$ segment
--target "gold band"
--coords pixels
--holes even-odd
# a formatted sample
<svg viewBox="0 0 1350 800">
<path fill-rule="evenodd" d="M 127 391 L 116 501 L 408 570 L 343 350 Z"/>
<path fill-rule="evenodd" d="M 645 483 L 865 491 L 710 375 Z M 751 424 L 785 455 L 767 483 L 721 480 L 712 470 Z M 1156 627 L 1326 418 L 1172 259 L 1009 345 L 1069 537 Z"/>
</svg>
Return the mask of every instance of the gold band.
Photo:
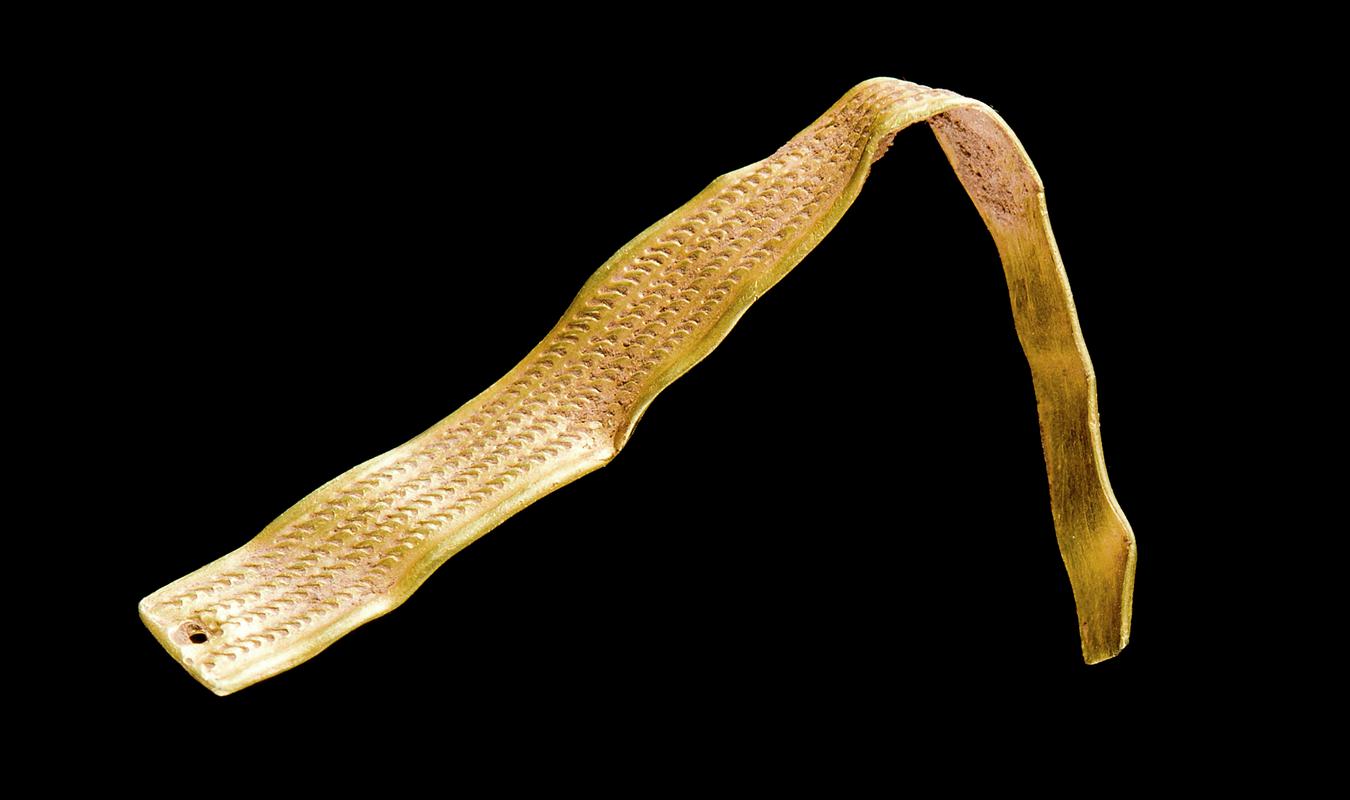
<svg viewBox="0 0 1350 800">
<path fill-rule="evenodd" d="M 690 201 L 633 239 L 596 271 L 549 335 L 506 376 L 450 416 L 408 443 L 346 472 L 295 504 L 245 546 L 142 599 L 141 617 L 163 646 L 203 684 L 225 695 L 305 661 L 348 632 L 404 602 L 443 561 L 523 507 L 613 459 L 656 394 L 717 347 L 750 304 L 790 271 L 833 227 L 857 196 L 871 168 L 900 129 L 927 120 L 992 234 L 1005 267 L 1017 330 L 1033 374 L 1057 535 L 1076 598 L 1084 656 L 1091 663 L 1114 656 L 1128 641 L 1135 556 L 1134 538 L 1108 484 L 1098 429 L 1094 377 L 1047 217 L 1040 180 L 1018 141 L 997 114 L 976 100 L 894 79 L 878 78 L 857 85 L 815 122 L 768 158 L 718 178 Z"/>
</svg>

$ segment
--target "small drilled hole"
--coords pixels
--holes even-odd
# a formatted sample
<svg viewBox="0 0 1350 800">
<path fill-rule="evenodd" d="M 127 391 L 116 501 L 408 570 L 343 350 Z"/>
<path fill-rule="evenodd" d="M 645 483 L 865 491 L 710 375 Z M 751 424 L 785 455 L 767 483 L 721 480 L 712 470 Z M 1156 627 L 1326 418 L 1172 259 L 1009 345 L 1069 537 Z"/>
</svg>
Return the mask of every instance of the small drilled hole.
<svg viewBox="0 0 1350 800">
<path fill-rule="evenodd" d="M 188 638 L 191 643 L 198 644 L 205 643 L 208 639 L 207 634 L 199 632 L 191 634 Z"/>
</svg>

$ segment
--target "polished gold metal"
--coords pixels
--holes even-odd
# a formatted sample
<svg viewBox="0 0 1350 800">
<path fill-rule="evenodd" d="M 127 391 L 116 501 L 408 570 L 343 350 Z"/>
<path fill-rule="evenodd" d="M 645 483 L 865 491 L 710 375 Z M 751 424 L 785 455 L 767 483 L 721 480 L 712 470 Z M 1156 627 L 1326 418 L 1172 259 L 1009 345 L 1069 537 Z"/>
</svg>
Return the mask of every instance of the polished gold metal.
<svg viewBox="0 0 1350 800">
<path fill-rule="evenodd" d="M 1109 487 L 1100 441 L 1094 377 L 1047 216 L 1041 182 L 1018 140 L 992 108 L 955 94 L 885 77 L 858 84 L 816 121 L 769 158 L 719 177 L 693 199 L 637 236 L 595 272 L 550 334 L 506 376 L 444 420 L 407 443 L 348 471 L 302 499 L 241 548 L 159 590 L 140 602 L 141 618 L 162 644 L 195 678 L 220 695 L 230 693 L 304 662 L 356 627 L 399 606 L 448 558 L 528 504 L 612 460 L 653 398 L 720 343 L 751 303 L 783 277 L 830 231 L 857 196 L 873 164 L 905 126 L 926 119 L 993 236 L 1005 270 L 1019 336 L 1032 370 L 1057 537 L 1077 604 L 1083 655 L 1090 664 L 1116 655 L 1128 642 L 1136 548 L 1132 532 Z"/>
</svg>

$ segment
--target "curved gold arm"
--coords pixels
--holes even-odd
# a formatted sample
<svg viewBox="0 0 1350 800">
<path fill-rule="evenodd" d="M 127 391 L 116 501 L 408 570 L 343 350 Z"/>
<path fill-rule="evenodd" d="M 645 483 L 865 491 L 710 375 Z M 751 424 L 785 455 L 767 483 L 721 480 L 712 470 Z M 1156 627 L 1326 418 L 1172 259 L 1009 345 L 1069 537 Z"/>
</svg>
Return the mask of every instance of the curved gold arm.
<svg viewBox="0 0 1350 800">
<path fill-rule="evenodd" d="M 957 94 L 881 77 L 854 87 L 814 123 L 768 158 L 718 178 L 696 197 L 634 238 L 594 273 L 551 333 L 506 376 L 429 431 L 325 484 L 285 512 L 245 546 L 145 597 L 139 613 L 161 644 L 199 680 L 218 694 L 228 694 L 307 660 L 352 629 L 400 605 L 444 561 L 524 506 L 613 459 L 654 397 L 720 343 L 751 303 L 783 277 L 828 233 L 856 198 L 871 168 L 900 129 L 927 119 L 992 234 L 1005 267 L 1018 334 L 1032 369 L 1057 535 L 1076 599 L 1085 659 L 1094 663 L 1118 653 L 1128 640 L 1135 555 L 1134 538 L 1108 484 L 1099 435 L 1094 377 L 1047 217 L 1040 178 L 1013 133 L 991 108 Z"/>
</svg>

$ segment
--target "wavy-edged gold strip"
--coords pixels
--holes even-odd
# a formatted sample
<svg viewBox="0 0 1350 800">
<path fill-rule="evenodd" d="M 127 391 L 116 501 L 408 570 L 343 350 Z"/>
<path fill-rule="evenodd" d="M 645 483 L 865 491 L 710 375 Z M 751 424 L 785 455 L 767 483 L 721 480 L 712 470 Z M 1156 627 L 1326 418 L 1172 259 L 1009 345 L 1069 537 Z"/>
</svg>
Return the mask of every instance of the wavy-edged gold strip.
<svg viewBox="0 0 1350 800">
<path fill-rule="evenodd" d="M 1134 537 L 1108 483 L 1099 434 L 1094 376 L 1047 217 L 1041 181 L 1017 139 L 992 108 L 956 94 L 886 77 L 857 85 L 807 128 L 768 158 L 717 178 L 697 196 L 635 237 L 592 275 L 552 332 L 506 376 L 444 420 L 406 444 L 343 473 L 290 508 L 245 546 L 143 598 L 140 615 L 157 639 L 195 678 L 220 695 L 231 693 L 305 661 L 351 630 L 401 604 L 450 556 L 541 496 L 605 464 L 621 449 L 653 398 L 720 343 L 751 303 L 784 276 L 830 231 L 857 196 L 873 164 L 900 129 L 927 120 L 994 237 L 1005 269 L 1017 330 L 1032 370 L 1059 546 L 1073 586 L 1085 660 L 1092 664 L 1117 654 L 1128 642 L 1135 558 Z"/>
</svg>

